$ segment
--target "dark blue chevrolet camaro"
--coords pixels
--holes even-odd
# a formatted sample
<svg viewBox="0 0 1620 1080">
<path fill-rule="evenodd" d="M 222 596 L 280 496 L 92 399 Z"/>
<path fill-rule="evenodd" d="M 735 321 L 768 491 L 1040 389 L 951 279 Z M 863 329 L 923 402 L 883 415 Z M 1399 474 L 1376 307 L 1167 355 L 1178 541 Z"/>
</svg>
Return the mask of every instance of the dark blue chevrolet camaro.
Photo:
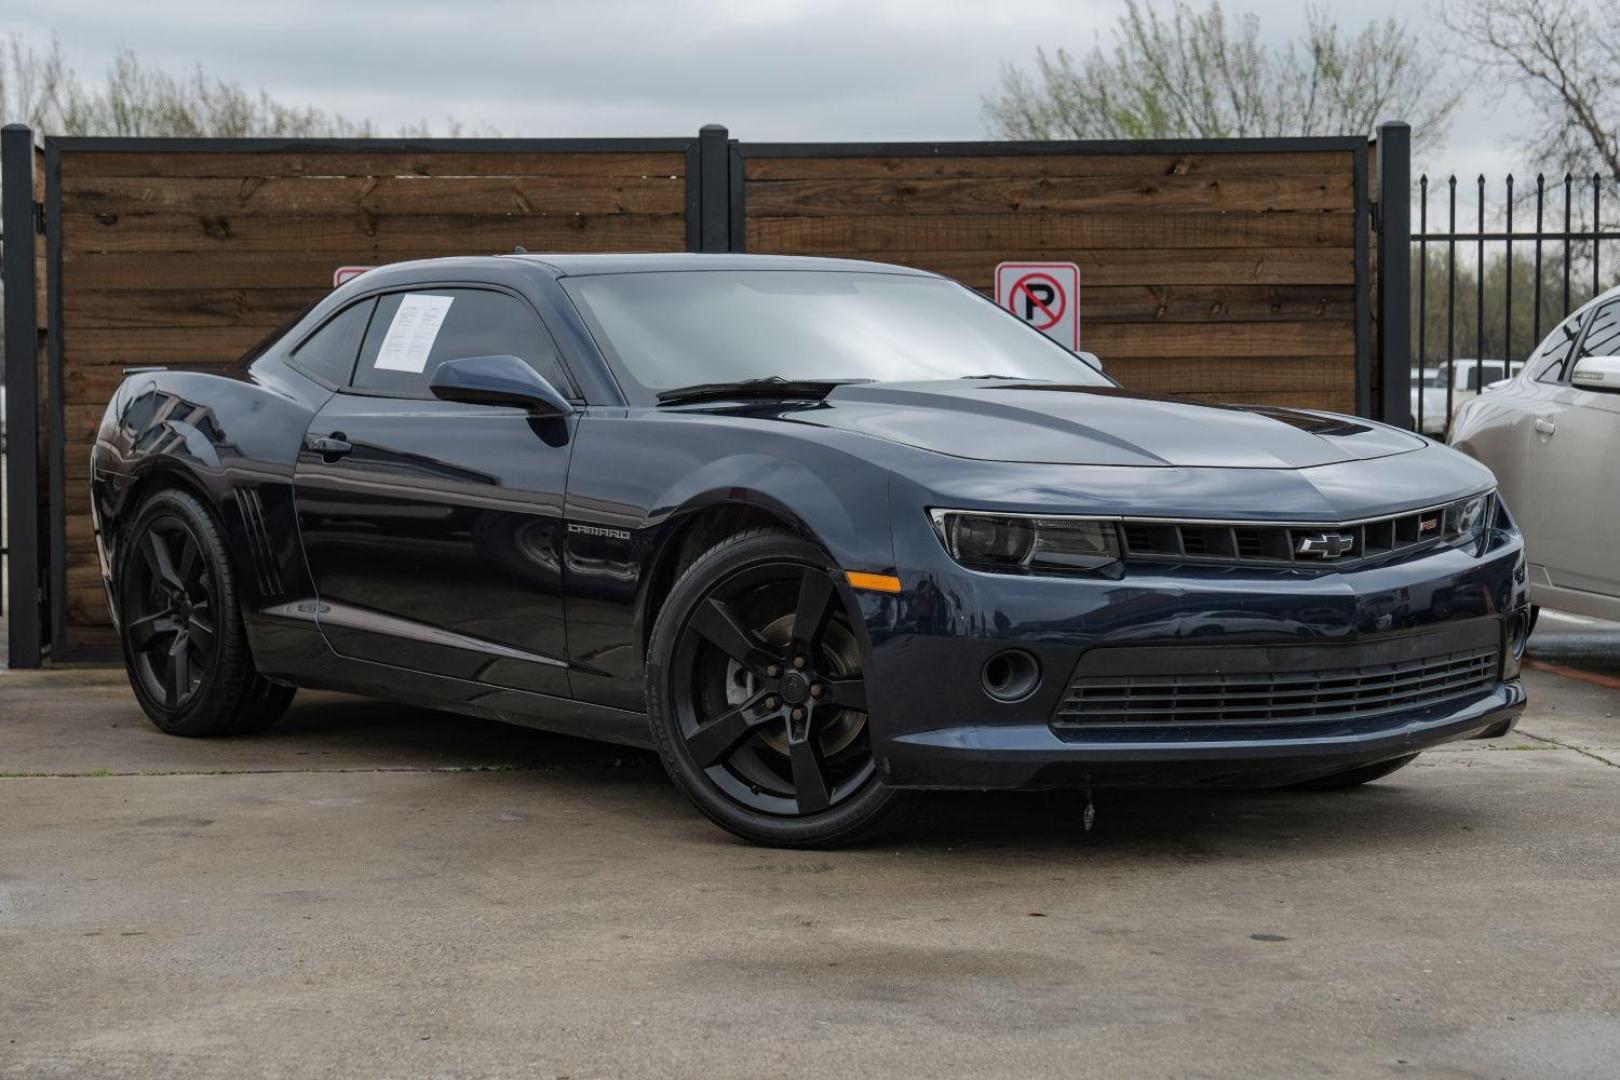
<svg viewBox="0 0 1620 1080">
<path fill-rule="evenodd" d="M 134 370 L 107 407 L 92 456 L 93 500 L 104 577 L 136 697 L 158 728 L 184 736 L 259 731 L 278 719 L 298 686 L 344 690 L 658 749 L 673 781 L 718 825 L 756 841 L 797 846 L 845 843 L 886 821 L 919 789 L 1185 785 L 1345 787 L 1379 777 L 1444 741 L 1505 733 L 1524 706 L 1518 663 L 1529 624 L 1521 538 L 1484 467 L 1428 439 L 1367 421 L 1307 411 L 1210 405 L 1140 396 L 966 288 L 931 274 L 868 262 L 727 255 L 515 256 L 434 260 L 381 267 L 343 285 L 227 371 Z"/>
</svg>

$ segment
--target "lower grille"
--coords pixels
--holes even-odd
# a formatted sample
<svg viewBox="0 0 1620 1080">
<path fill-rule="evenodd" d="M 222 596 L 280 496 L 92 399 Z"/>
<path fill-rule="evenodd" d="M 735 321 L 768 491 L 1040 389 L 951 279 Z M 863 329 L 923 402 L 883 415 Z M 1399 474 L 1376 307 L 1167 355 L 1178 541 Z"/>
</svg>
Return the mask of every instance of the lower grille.
<svg viewBox="0 0 1620 1080">
<path fill-rule="evenodd" d="M 1428 635 L 1356 646 L 1295 646 L 1165 649 L 1094 649 L 1084 658 L 1050 723 L 1058 729 L 1159 725 L 1245 725 L 1346 719 L 1413 709 L 1485 693 L 1495 687 L 1500 667 L 1499 626 L 1489 619 L 1489 641 L 1452 649 L 1446 635 Z M 1158 654 L 1158 669 L 1135 662 L 1144 653 Z M 1147 666 L 1147 670 L 1106 672 L 1110 658 L 1129 669 Z"/>
</svg>

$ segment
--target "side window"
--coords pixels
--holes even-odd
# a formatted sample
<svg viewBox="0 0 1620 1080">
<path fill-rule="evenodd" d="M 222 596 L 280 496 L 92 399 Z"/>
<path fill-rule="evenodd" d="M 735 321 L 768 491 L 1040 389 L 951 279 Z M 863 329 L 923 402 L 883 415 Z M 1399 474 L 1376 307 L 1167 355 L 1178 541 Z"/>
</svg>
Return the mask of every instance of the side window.
<svg viewBox="0 0 1620 1080">
<path fill-rule="evenodd" d="M 349 307 L 328 321 L 288 357 L 287 363 L 297 370 L 330 386 L 341 387 L 349 381 L 375 302 L 368 298 Z"/>
<path fill-rule="evenodd" d="M 564 394 L 572 396 L 572 384 L 564 372 L 551 339 L 528 303 L 510 295 L 490 290 L 456 288 L 393 294 L 381 297 L 362 346 L 353 382 L 355 389 L 396 396 L 430 398 L 428 386 L 438 365 L 449 359 L 493 355 L 515 355 L 526 362 Z"/>
<path fill-rule="evenodd" d="M 1577 361 L 1590 356 L 1609 356 L 1620 354 L 1620 298 L 1602 305 L 1593 312 L 1585 336 L 1581 342 L 1575 358 Z"/>
<path fill-rule="evenodd" d="M 1578 312 L 1568 317 L 1553 330 L 1542 343 L 1532 361 L 1536 369 L 1536 380 L 1553 384 L 1562 380 L 1565 366 L 1572 352 L 1583 322 L 1583 312 Z"/>
</svg>

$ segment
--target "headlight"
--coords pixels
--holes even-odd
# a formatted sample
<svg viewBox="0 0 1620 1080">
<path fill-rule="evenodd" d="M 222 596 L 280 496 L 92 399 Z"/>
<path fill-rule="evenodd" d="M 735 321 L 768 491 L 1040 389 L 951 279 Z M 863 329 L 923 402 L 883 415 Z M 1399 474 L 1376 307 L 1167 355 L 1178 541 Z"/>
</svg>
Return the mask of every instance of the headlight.
<svg viewBox="0 0 1620 1080">
<path fill-rule="evenodd" d="M 930 512 L 936 531 L 949 554 L 961 564 L 978 569 L 1006 572 L 1031 571 L 1086 571 L 1104 568 L 1120 560 L 1120 545 L 1115 521 L 1080 518 L 1003 515 L 934 509 Z"/>
<path fill-rule="evenodd" d="M 1479 543 L 1489 520 L 1493 497 L 1491 493 L 1448 504 L 1444 509 L 1441 534 L 1443 540 L 1447 545 L 1464 546 Z"/>
</svg>

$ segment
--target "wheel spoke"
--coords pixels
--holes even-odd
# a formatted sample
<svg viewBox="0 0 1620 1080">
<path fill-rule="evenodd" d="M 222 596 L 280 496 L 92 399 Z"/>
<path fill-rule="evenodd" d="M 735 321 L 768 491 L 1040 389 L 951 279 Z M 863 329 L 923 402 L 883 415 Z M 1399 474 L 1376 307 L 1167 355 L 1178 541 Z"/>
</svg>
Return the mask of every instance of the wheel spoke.
<svg viewBox="0 0 1620 1080">
<path fill-rule="evenodd" d="M 159 533 L 154 531 L 148 534 L 142 548 L 143 554 L 154 577 L 162 586 L 171 590 L 182 590 L 184 584 L 174 566 L 168 546 Z"/>
<path fill-rule="evenodd" d="M 740 623 L 728 605 L 712 596 L 697 608 L 690 622 L 690 628 L 747 669 L 759 672 L 778 659 L 759 638 Z"/>
<path fill-rule="evenodd" d="M 197 584 L 203 568 L 199 548 L 189 535 L 183 535 L 181 543 L 181 554 L 176 570 L 177 577 L 188 594 L 193 586 Z"/>
<path fill-rule="evenodd" d="M 858 678 L 830 679 L 823 680 L 825 693 L 821 701 L 826 704 L 839 706 L 857 711 L 867 712 L 867 705 L 864 679 Z"/>
<path fill-rule="evenodd" d="M 126 628 L 131 648 L 134 652 L 143 652 L 149 649 L 159 637 L 179 632 L 179 627 L 172 617 L 172 611 L 165 610 L 130 621 Z"/>
<path fill-rule="evenodd" d="M 168 708 L 176 708 L 180 699 L 189 693 L 191 679 L 188 635 L 181 631 L 176 636 L 167 653 L 164 675 L 165 703 Z"/>
<path fill-rule="evenodd" d="M 824 573 L 814 569 L 806 569 L 801 580 L 794 620 L 792 635 L 796 648 L 813 656 L 832 611 L 835 593 L 832 581 Z"/>
<path fill-rule="evenodd" d="M 703 725 L 686 737 L 686 745 L 694 760 L 705 769 L 724 760 L 747 738 L 777 714 L 761 711 L 755 703 L 751 702 L 738 707 Z"/>
<path fill-rule="evenodd" d="M 192 643 L 197 649 L 200 655 L 205 655 L 211 650 L 214 639 L 214 629 L 212 623 L 199 616 L 199 611 L 204 610 L 201 606 L 193 608 L 187 627 L 187 633 Z"/>
<path fill-rule="evenodd" d="M 800 813 L 814 813 L 825 809 L 831 804 L 831 795 L 827 784 L 824 764 L 819 746 L 811 731 L 807 729 L 805 738 L 794 741 L 790 739 L 790 755 L 796 799 Z"/>
</svg>

